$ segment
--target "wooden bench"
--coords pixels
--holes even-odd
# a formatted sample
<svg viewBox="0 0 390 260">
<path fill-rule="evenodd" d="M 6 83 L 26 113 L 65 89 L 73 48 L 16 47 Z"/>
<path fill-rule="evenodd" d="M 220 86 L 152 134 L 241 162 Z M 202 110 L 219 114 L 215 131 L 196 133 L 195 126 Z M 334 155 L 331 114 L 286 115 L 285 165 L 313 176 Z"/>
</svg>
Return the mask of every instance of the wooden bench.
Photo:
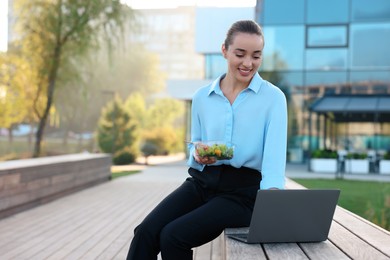
<svg viewBox="0 0 390 260">
<path fill-rule="evenodd" d="M 240 232 L 240 229 L 226 229 L 223 236 L 223 242 L 224 246 L 223 253 L 223 259 L 229 260 L 273 259 L 376 259 L 390 259 L 390 232 L 346 210 L 341 207 L 337 206 L 329 235 L 328 240 L 318 243 L 283 243 L 261 244 L 248 244 L 242 243 L 227 237 L 230 234 Z M 286 187 L 290 189 L 302 189 L 304 187 L 288 179 Z"/>
</svg>

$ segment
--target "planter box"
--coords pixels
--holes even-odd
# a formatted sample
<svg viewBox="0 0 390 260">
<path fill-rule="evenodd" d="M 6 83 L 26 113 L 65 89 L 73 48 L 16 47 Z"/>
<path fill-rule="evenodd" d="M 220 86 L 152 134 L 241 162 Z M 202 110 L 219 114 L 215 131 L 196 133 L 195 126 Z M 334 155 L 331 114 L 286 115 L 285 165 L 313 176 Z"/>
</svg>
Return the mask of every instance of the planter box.
<svg viewBox="0 0 390 260">
<path fill-rule="evenodd" d="M 380 174 L 390 174 L 390 160 L 382 160 L 380 161 L 379 170 Z"/>
<path fill-rule="evenodd" d="M 345 168 L 347 173 L 368 174 L 369 172 L 369 160 L 367 159 L 347 159 L 345 163 Z"/>
<path fill-rule="evenodd" d="M 337 159 L 323 158 L 315 158 L 310 160 L 310 169 L 314 172 L 333 173 L 337 172 Z"/>
<path fill-rule="evenodd" d="M 109 181 L 111 174 L 111 157 L 106 154 L 93 154 L 82 153 L 78 154 L 73 154 L 57 156 L 0 162 L 0 218 L 6 217 L 19 212 L 42 204 L 103 182 Z"/>
</svg>

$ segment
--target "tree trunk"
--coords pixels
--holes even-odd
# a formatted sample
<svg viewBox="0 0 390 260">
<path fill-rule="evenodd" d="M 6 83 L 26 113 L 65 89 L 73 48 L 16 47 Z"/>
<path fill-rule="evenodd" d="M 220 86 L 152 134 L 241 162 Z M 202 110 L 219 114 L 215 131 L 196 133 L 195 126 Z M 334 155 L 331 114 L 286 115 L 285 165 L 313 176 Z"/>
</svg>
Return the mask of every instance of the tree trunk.
<svg viewBox="0 0 390 260">
<path fill-rule="evenodd" d="M 54 92 L 57 75 L 59 66 L 60 65 L 61 47 L 60 43 L 58 43 L 55 48 L 53 58 L 53 62 L 48 78 L 47 100 L 45 109 L 44 113 L 40 119 L 37 130 L 35 144 L 34 148 L 33 157 L 39 157 L 41 153 L 41 144 L 43 137 L 44 131 L 53 101 Z"/>
</svg>

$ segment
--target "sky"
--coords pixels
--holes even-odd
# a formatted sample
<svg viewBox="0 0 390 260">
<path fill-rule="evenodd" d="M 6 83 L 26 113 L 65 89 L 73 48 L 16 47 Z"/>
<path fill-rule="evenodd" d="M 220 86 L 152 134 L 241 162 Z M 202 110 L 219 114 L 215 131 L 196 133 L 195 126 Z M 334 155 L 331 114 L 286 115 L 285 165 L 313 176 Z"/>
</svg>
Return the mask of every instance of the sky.
<svg viewBox="0 0 390 260">
<path fill-rule="evenodd" d="M 169 8 L 173 8 L 179 6 L 210 6 L 223 7 L 230 6 L 228 7 L 238 6 L 242 7 L 251 6 L 255 6 L 257 0 L 239 0 L 241 1 L 233 0 L 120 0 L 125 3 L 126 3 L 135 9 L 150 9 Z M 0 0 L 0 51 L 7 51 L 7 40 L 8 36 L 7 33 L 8 27 L 7 29 L 8 0 Z"/>
</svg>

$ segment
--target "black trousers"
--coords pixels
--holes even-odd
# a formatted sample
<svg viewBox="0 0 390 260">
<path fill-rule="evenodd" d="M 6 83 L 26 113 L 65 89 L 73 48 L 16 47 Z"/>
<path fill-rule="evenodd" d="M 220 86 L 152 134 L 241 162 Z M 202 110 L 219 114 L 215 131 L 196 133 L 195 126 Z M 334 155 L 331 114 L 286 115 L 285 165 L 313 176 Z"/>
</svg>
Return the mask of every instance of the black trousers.
<svg viewBox="0 0 390 260">
<path fill-rule="evenodd" d="M 257 191 L 261 180 L 261 175 L 258 171 L 244 167 L 236 168 L 226 165 L 219 166 L 208 166 L 201 172 L 191 168 L 188 171 L 191 176 L 180 186 L 157 205 L 134 231 L 134 237 L 130 245 L 127 259 L 136 260 L 143 260 L 156 259 L 160 251 L 163 260 L 179 260 L 192 259 L 192 248 L 202 245 L 216 238 L 228 227 L 238 227 L 249 226 Z"/>
</svg>

